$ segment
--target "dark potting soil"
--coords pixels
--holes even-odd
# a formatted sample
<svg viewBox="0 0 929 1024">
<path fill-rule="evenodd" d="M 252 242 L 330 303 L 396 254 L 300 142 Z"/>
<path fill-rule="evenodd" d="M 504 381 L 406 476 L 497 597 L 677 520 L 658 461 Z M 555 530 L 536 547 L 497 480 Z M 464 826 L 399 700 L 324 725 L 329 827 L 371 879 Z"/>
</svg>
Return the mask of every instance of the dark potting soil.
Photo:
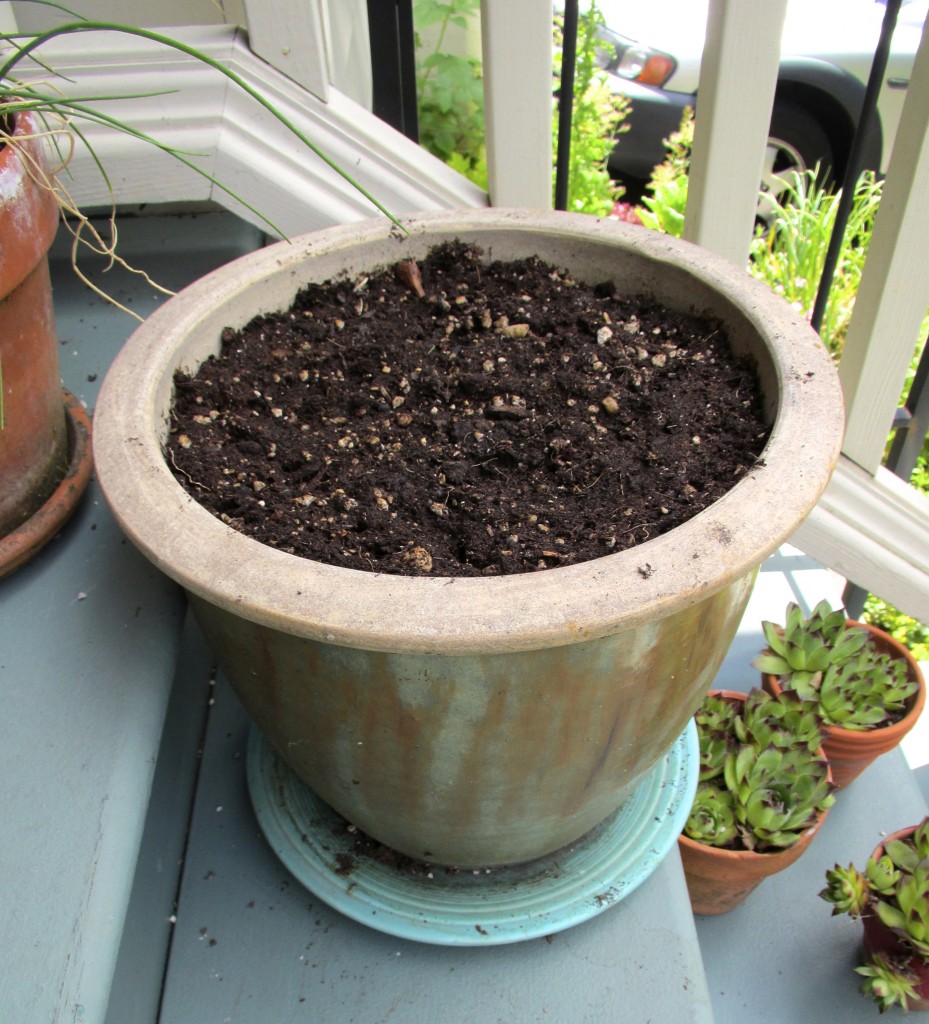
<svg viewBox="0 0 929 1024">
<path fill-rule="evenodd" d="M 588 288 L 536 258 L 485 265 L 478 249 L 456 242 L 438 247 L 418 266 L 410 260 L 363 278 L 309 285 L 288 312 L 257 318 L 241 331 L 226 330 L 220 357 L 208 359 L 193 378 L 178 372 L 167 457 L 183 487 L 223 522 L 271 546 L 333 565 L 398 574 L 465 576 L 519 573 L 580 562 L 631 547 L 680 525 L 729 491 L 759 458 L 767 437 L 754 370 L 732 356 L 720 325 L 618 295 L 610 283 Z"/>
</svg>

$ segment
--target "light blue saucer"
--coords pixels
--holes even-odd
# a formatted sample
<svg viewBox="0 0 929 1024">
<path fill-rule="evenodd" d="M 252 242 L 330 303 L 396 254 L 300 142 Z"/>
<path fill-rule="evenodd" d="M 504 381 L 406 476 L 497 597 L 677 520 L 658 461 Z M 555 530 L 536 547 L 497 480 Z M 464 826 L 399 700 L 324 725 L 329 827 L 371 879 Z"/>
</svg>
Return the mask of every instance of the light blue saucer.
<svg viewBox="0 0 929 1024">
<path fill-rule="evenodd" d="M 248 786 L 258 821 L 271 847 L 297 880 L 323 901 L 355 921 L 394 936 L 437 945 L 474 946 L 510 943 L 545 936 L 579 924 L 622 900 L 650 876 L 674 845 L 689 813 L 696 788 L 699 760 L 696 728 L 693 721 L 617 812 L 573 844 L 553 854 L 519 866 L 476 871 L 424 866 L 415 874 L 357 853 L 355 836 L 347 831 L 346 822 L 294 775 L 255 727 L 250 733 L 248 753 Z"/>
</svg>

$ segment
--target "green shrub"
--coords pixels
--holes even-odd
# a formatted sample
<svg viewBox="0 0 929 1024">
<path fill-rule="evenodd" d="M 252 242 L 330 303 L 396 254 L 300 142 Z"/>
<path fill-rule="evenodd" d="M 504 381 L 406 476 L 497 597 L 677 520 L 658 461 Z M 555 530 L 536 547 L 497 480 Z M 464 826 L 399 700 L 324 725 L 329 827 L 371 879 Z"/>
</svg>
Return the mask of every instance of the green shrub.
<svg viewBox="0 0 929 1024">
<path fill-rule="evenodd" d="M 609 214 L 623 191 L 610 177 L 607 168 L 607 161 L 614 146 L 616 136 L 626 128 L 623 122 L 629 111 L 629 100 L 610 91 L 607 74 L 599 67 L 597 58 L 599 29 L 605 22 L 595 3 L 590 6 L 579 18 L 576 56 L 573 111 L 570 141 L 569 180 L 567 210 L 602 215 Z M 553 89 L 559 91 L 563 54 L 563 17 L 555 16 L 555 52 Z M 553 103 L 553 139 L 557 144 L 558 130 L 558 103 Z"/>
<path fill-rule="evenodd" d="M 862 616 L 863 620 L 883 630 L 905 645 L 911 652 L 917 661 L 929 661 L 929 627 L 922 623 L 906 615 L 891 605 L 872 594 L 867 598 Z"/>
<path fill-rule="evenodd" d="M 467 29 L 479 13 L 480 0 L 414 0 L 415 41 L 417 50 L 417 88 L 420 144 L 484 189 L 487 184 L 482 68 L 480 60 L 446 52 L 449 28 Z M 597 63 L 598 30 L 604 21 L 594 2 L 579 19 L 572 127 L 568 210 L 607 215 L 624 191 L 610 179 L 605 165 L 629 108 L 628 100 L 611 92 L 606 74 Z M 554 18 L 554 88 L 557 93 L 560 79 L 563 44 L 563 18 Z M 424 54 L 423 30 L 435 28 L 435 40 L 431 50 Z M 557 104 L 553 111 L 553 140 L 557 140 Z"/>
<path fill-rule="evenodd" d="M 679 128 L 664 141 L 666 152 L 666 159 L 653 170 L 647 188 L 647 193 L 642 200 L 644 208 L 639 210 L 639 216 L 644 226 L 678 237 L 682 237 L 688 192 L 688 180 L 694 129 L 693 111 L 688 106 L 684 112 Z"/>
<path fill-rule="evenodd" d="M 483 188 L 487 185 L 482 64 L 480 60 L 445 52 L 446 35 L 450 26 L 466 29 L 479 12 L 480 0 L 414 0 L 415 45 L 418 52 L 423 48 L 421 30 L 438 25 L 434 49 L 417 60 L 417 97 L 420 143 L 429 151 Z"/>
</svg>

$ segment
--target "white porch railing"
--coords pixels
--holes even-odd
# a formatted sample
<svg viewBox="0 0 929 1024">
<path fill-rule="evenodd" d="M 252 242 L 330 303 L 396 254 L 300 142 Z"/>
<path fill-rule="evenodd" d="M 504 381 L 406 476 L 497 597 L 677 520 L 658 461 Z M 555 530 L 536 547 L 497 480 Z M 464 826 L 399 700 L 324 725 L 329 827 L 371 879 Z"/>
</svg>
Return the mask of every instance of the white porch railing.
<svg viewBox="0 0 929 1024">
<path fill-rule="evenodd" d="M 881 467 L 881 458 L 929 300 L 929 262 L 923 252 L 929 223 L 929 43 L 924 35 L 912 75 L 868 259 L 839 370 L 847 403 L 847 427 L 842 459 L 825 497 L 793 539 L 797 546 L 857 584 L 922 620 L 929 620 L 929 500 Z M 701 107 L 694 140 L 685 237 L 742 264 L 746 261 L 778 67 L 780 31 L 787 0 L 711 0 L 700 82 Z M 485 38 L 485 50 L 499 66 L 493 84 L 503 92 L 494 99 L 524 110 L 549 101 L 539 83 L 522 78 L 521 36 Z M 548 19 L 547 5 L 531 0 L 483 0 L 484 15 L 505 4 L 509 17 L 521 24 Z M 509 180 L 500 163 L 513 167 L 519 156 L 498 146 L 488 154 L 498 180 Z"/>
<path fill-rule="evenodd" d="M 929 45 L 924 38 L 914 68 L 866 268 L 840 369 L 847 400 L 848 422 L 843 458 L 825 497 L 794 538 L 796 545 L 853 581 L 920 619 L 929 620 L 929 501 L 879 466 L 929 296 L 929 265 L 921 244 L 929 226 Z M 146 88 L 180 90 L 168 97 L 120 101 L 113 112 L 186 149 L 209 152 L 209 169 L 291 234 L 370 215 L 370 209 L 344 182 L 305 154 L 276 123 L 242 99 L 219 76 L 187 59 L 131 39 L 86 36 L 50 46 L 47 56 L 84 95 L 116 95 Z M 276 5 L 243 0 L 253 47 L 241 32 L 220 24 L 179 30 L 270 94 L 295 121 L 395 211 L 486 204 L 488 197 L 333 87 L 332 19 L 358 14 L 358 5 L 317 0 L 284 0 Z M 787 0 L 711 0 L 685 237 L 745 264 L 777 71 L 779 30 Z M 481 0 L 491 203 L 540 207 L 550 203 L 550 70 L 551 8 L 548 0 Z M 236 203 L 181 168 L 124 138 L 100 137 L 94 140 L 113 177 L 117 201 L 127 203 L 211 198 L 236 210 Z M 105 189 L 91 165 L 79 158 L 74 165 L 76 199 L 89 206 L 106 201 Z"/>
</svg>

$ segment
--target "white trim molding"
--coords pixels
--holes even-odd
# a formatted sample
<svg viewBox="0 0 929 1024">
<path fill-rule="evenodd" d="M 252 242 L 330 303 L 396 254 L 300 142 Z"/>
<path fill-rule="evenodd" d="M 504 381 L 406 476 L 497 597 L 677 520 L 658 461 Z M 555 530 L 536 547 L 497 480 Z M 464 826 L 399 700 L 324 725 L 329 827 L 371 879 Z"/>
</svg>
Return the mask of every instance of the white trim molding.
<svg viewBox="0 0 929 1024">
<path fill-rule="evenodd" d="M 793 535 L 790 542 L 808 554 L 870 592 L 874 593 L 916 619 L 929 623 L 929 498 L 882 467 L 873 476 L 844 455 L 824 495 L 810 516 Z"/>
<path fill-rule="evenodd" d="M 244 0 L 251 51 L 325 102 L 328 98 L 331 74 L 320 0 L 278 0 L 273 17 L 268 17 L 266 0 Z"/>
<path fill-rule="evenodd" d="M 200 167 L 268 217 L 289 237 L 306 231 L 377 215 L 377 211 L 334 171 L 312 154 L 279 122 L 221 74 L 188 56 L 140 38 L 116 33 L 89 33 L 52 40 L 41 52 L 61 77 L 54 83 L 68 94 L 108 97 L 96 105 L 139 130 L 192 155 Z M 287 117 L 397 215 L 421 210 L 488 205 L 487 194 L 331 86 L 326 103 L 252 53 L 243 30 L 227 26 L 193 26 L 171 31 L 172 36 L 212 56 L 268 97 Z M 263 227 L 261 219 L 195 172 L 148 145 L 113 131 L 90 125 L 86 134 L 109 174 L 116 204 L 212 200 Z M 110 204 L 111 196 L 87 151 L 78 147 L 67 186 L 83 209 Z"/>
</svg>

